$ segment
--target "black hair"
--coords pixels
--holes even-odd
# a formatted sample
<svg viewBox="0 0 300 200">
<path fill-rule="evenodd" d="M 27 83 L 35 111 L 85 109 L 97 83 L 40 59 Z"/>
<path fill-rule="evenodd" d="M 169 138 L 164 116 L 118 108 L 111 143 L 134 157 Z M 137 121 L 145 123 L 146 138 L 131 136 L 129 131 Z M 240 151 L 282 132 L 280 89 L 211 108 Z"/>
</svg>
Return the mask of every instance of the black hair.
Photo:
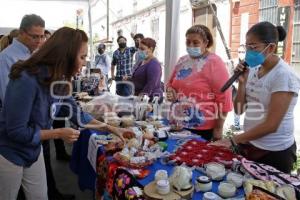
<svg viewBox="0 0 300 200">
<path fill-rule="evenodd" d="M 207 48 L 211 47 L 212 45 L 213 47 L 213 41 L 214 43 L 213 37 L 208 27 L 207 27 L 203 25 L 195 25 L 191 27 L 187 30 L 186 35 L 187 36 L 189 34 L 199 34 L 202 39 L 206 41 L 207 41 Z"/>
<path fill-rule="evenodd" d="M 50 31 L 45 29 L 44 32 L 44 34 L 47 34 L 52 35 Z"/>
<path fill-rule="evenodd" d="M 120 36 L 117 38 L 117 42 L 119 42 L 119 40 L 123 38 L 123 40 L 124 38 L 126 42 L 127 40 L 124 36 Z"/>
<path fill-rule="evenodd" d="M 33 14 L 29 15 L 25 15 L 22 19 L 20 26 L 20 30 L 27 30 L 31 28 L 33 26 L 39 26 L 44 28 L 45 26 L 45 22 L 40 16 Z"/>
<path fill-rule="evenodd" d="M 98 45 L 98 49 L 106 49 L 106 45 L 102 43 Z"/>
<path fill-rule="evenodd" d="M 286 37 L 286 32 L 282 26 L 276 26 L 269 22 L 265 21 L 264 22 L 260 22 L 254 25 L 248 30 L 247 35 L 251 34 L 252 35 L 256 35 L 254 36 L 262 42 L 265 43 L 273 43 L 277 44 L 279 40 L 280 41 L 283 41 Z"/>
<path fill-rule="evenodd" d="M 133 38 L 134 40 L 140 38 L 140 39 L 144 39 L 144 35 L 142 33 L 138 33 L 136 34 L 135 34 Z"/>
</svg>

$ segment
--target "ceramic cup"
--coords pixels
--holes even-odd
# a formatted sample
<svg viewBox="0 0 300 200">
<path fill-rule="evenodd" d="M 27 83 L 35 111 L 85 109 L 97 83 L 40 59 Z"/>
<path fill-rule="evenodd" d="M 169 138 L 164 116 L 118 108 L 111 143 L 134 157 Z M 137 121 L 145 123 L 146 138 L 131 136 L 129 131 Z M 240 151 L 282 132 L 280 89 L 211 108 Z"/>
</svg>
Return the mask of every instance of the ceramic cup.
<svg viewBox="0 0 300 200">
<path fill-rule="evenodd" d="M 160 180 L 168 180 L 168 172 L 165 170 L 157 170 L 155 174 L 155 180 L 156 182 Z"/>
<path fill-rule="evenodd" d="M 212 182 L 210 178 L 206 176 L 201 176 L 197 178 L 195 187 L 197 192 L 201 191 L 202 192 L 206 192 L 211 190 L 212 188 Z"/>
<path fill-rule="evenodd" d="M 170 191 L 170 185 L 168 180 L 161 180 L 157 181 L 156 185 L 157 193 L 163 195 L 165 195 L 169 193 Z"/>
</svg>

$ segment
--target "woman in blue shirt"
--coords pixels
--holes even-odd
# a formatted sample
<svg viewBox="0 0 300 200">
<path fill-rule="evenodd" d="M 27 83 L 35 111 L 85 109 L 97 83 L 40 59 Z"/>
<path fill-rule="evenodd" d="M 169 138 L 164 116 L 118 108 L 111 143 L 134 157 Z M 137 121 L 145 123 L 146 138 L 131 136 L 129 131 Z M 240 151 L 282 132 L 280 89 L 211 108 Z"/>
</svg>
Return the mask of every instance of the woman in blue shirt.
<svg viewBox="0 0 300 200">
<path fill-rule="evenodd" d="M 72 76 L 79 72 L 85 63 L 88 46 L 88 37 L 83 31 L 65 27 L 56 31 L 51 38 L 46 41 L 44 45 L 27 60 L 14 65 L 9 76 L 10 80 L 6 92 L 3 104 L 3 108 L 0 112 L 0 188 L 1 199 L 16 199 L 19 188 L 22 184 L 27 199 L 47 199 L 47 187 L 45 169 L 41 147 L 41 141 L 44 140 L 60 138 L 68 142 L 75 142 L 79 136 L 79 131 L 71 128 L 67 128 L 51 129 L 53 119 L 58 116 L 68 113 L 70 120 L 84 127 L 113 132 L 122 138 L 120 129 L 109 126 L 92 118 L 91 116 L 81 111 L 70 94 L 72 89 L 69 87 Z"/>
</svg>

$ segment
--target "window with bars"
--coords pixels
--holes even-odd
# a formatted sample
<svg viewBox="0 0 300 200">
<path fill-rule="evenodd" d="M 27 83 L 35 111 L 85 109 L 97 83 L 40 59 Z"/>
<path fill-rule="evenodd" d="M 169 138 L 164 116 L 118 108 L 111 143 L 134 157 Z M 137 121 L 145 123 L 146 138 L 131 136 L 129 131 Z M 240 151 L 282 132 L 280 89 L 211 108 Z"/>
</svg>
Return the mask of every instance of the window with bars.
<svg viewBox="0 0 300 200">
<path fill-rule="evenodd" d="M 268 21 L 274 24 L 277 24 L 277 20 L 278 4 L 278 0 L 260 0 L 259 3 L 259 21 Z"/>
<path fill-rule="evenodd" d="M 202 24 L 208 27 L 211 31 L 213 38 L 215 38 L 217 30 L 216 25 L 212 11 L 209 5 L 208 6 L 206 2 L 205 4 L 200 4 L 203 5 L 203 6 L 195 8 L 193 12 L 193 16 L 194 20 L 193 24 Z M 212 47 L 211 46 L 211 51 L 214 52 L 215 52 L 216 48 L 216 44 L 215 41 Z M 217 8 L 215 4 L 212 4 L 216 14 L 218 13 Z M 202 2 L 196 0 L 193 2 Z M 190 1 L 192 2 L 194 0 Z"/>
</svg>

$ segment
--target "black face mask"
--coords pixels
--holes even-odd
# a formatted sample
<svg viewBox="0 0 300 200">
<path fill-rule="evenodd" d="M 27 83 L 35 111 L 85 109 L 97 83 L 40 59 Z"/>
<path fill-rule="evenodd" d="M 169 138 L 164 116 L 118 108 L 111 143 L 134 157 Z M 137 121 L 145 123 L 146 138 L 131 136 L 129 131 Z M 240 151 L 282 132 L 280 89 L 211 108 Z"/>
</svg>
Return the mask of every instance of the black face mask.
<svg viewBox="0 0 300 200">
<path fill-rule="evenodd" d="M 104 50 L 102 49 L 100 49 L 98 50 L 99 54 L 103 54 L 104 52 Z"/>
<path fill-rule="evenodd" d="M 126 43 L 119 43 L 119 48 L 123 49 L 124 48 L 126 47 Z"/>
<path fill-rule="evenodd" d="M 139 48 L 139 42 L 135 42 L 135 47 L 138 48 Z"/>
</svg>

